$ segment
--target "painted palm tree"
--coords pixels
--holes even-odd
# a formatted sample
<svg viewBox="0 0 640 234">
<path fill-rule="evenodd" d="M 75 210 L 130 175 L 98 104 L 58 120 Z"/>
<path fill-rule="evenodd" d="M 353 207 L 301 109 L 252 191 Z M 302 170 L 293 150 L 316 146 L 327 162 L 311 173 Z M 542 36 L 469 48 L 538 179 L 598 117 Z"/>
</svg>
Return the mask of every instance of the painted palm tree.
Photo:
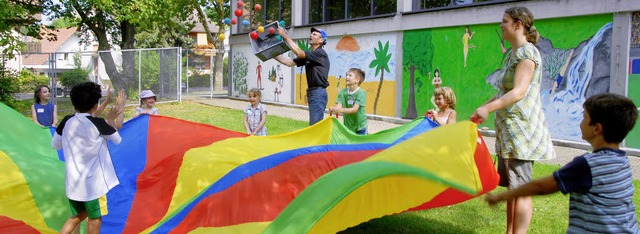
<svg viewBox="0 0 640 234">
<path fill-rule="evenodd" d="M 297 44 L 303 51 L 310 50 L 311 48 L 308 42 L 308 40 L 297 40 Z M 300 69 L 300 76 L 298 84 L 299 84 L 299 89 L 298 87 L 299 93 L 299 98 L 302 99 L 302 94 L 301 90 L 302 90 L 301 82 L 302 78 L 302 74 L 304 70 L 304 66 L 301 66 Z"/>
<path fill-rule="evenodd" d="M 375 75 L 376 76 L 380 75 L 380 80 L 375 100 L 374 105 L 374 109 L 373 111 L 375 115 L 377 112 L 377 106 L 381 91 L 383 83 L 384 77 L 384 71 L 390 72 L 388 64 L 392 54 L 388 54 L 389 42 L 387 41 L 383 47 L 382 43 L 378 40 L 378 48 L 374 48 L 375 60 L 372 61 L 369 66 L 371 68 L 376 68 Z"/>
</svg>

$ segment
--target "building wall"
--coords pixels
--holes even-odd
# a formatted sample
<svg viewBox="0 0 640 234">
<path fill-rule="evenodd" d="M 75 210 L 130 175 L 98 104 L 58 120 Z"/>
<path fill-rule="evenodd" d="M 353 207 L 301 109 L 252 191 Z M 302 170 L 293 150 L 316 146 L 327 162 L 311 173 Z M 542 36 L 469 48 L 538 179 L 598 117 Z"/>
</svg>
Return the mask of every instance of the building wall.
<svg viewBox="0 0 640 234">
<path fill-rule="evenodd" d="M 542 100 L 551 133 L 555 139 L 582 142 L 578 126 L 582 118 L 582 102 L 590 95 L 602 92 L 613 92 L 625 94 L 639 102 L 640 95 L 640 77 L 634 72 L 634 47 L 640 39 L 631 35 L 632 31 L 638 31 L 638 13 L 632 13 L 640 10 L 640 4 L 633 0 L 608 1 L 592 0 L 540 0 L 515 2 L 432 11 L 411 12 L 411 1 L 398 1 L 398 12 L 395 16 L 315 25 L 326 30 L 330 37 L 326 48 L 331 60 L 329 103 L 333 103 L 337 90 L 343 83 L 339 82 L 349 66 L 363 68 L 367 74 L 363 87 L 368 93 L 367 113 L 394 117 L 411 118 L 422 115 L 426 110 L 434 108 L 431 98 L 434 88 L 433 79 L 437 68 L 443 85 L 453 87 L 458 97 L 458 120 L 467 119 L 476 108 L 496 93 L 492 83 L 510 46 L 501 40 L 499 25 L 505 8 L 516 6 L 526 6 L 532 11 L 536 19 L 536 25 L 542 37 L 538 46 L 543 56 Z M 294 68 L 289 71 L 294 78 L 292 87 L 293 97 L 291 103 L 304 104 L 302 97 L 306 84 L 304 71 Z M 302 17 L 296 14 L 305 11 L 296 10 L 288 34 L 297 41 L 308 39 L 310 25 L 302 25 Z M 385 48 L 387 41 L 390 47 L 385 51 L 391 56 L 388 64 L 389 72 L 385 70 L 384 77 L 369 66 L 376 59 L 375 50 Z M 640 126 L 627 138 L 627 146 L 640 149 Z M 232 51 L 239 46 L 248 44 L 246 34 L 232 36 L 230 40 Z M 358 50 L 338 49 L 342 42 L 360 46 Z M 465 44 L 463 40 L 467 25 L 473 35 Z M 491 118 L 482 125 L 493 128 L 493 122 Z M 251 55 L 244 57 L 251 61 L 258 59 Z M 293 4 L 293 8 L 300 8 L 305 4 Z M 374 113 L 374 109 L 376 97 L 379 101 Z"/>
</svg>

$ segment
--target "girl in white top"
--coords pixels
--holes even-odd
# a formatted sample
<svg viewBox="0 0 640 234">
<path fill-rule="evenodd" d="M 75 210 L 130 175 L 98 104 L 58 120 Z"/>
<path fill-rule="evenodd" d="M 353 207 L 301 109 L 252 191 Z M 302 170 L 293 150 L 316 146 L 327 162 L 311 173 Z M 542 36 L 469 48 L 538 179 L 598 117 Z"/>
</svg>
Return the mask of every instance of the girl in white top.
<svg viewBox="0 0 640 234">
<path fill-rule="evenodd" d="M 456 123 L 456 119 L 457 115 L 455 110 L 456 102 L 456 98 L 454 93 L 452 89 L 448 87 L 445 86 L 434 89 L 434 97 L 437 108 L 437 110 L 430 110 L 425 113 L 425 116 L 432 120 L 441 125 L 451 124 Z"/>
<path fill-rule="evenodd" d="M 267 111 L 265 107 L 261 102 L 261 93 L 260 89 L 256 88 L 252 88 L 247 94 L 249 103 L 245 110 L 244 124 L 245 128 L 247 134 L 259 136 L 267 136 L 267 127 L 265 126 Z"/>
<path fill-rule="evenodd" d="M 140 94 L 140 107 L 137 107 L 135 111 L 135 116 L 142 114 L 158 115 L 159 113 L 158 109 L 154 107 L 156 101 L 156 97 L 154 93 L 150 90 L 143 90 Z"/>
</svg>

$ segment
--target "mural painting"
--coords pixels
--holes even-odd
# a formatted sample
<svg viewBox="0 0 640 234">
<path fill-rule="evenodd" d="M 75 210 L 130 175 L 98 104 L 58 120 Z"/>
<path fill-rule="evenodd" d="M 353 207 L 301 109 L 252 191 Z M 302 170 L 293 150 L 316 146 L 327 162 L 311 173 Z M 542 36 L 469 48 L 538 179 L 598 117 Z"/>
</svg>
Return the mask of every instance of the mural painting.
<svg viewBox="0 0 640 234">
<path fill-rule="evenodd" d="M 640 106 L 640 12 L 632 12 L 632 23 L 630 43 L 630 61 L 629 78 L 627 86 L 628 88 L 627 93 L 628 97 L 632 99 L 636 105 L 636 106 Z M 636 123 L 635 127 L 628 135 L 625 142 L 626 146 L 632 148 L 640 148 L 640 123 Z"/>
<path fill-rule="evenodd" d="M 475 109 L 497 93 L 494 82 L 511 50 L 507 42 L 502 40 L 499 24 L 487 24 L 442 28 L 416 30 L 404 32 L 403 46 L 402 95 L 402 117 L 413 118 L 423 115 L 428 109 L 436 109 L 431 100 L 434 89 L 439 86 L 447 86 L 453 89 L 457 97 L 457 110 L 459 120 L 468 119 Z M 609 91 L 610 71 L 610 47 L 613 16 L 608 14 L 592 16 L 536 20 L 535 24 L 541 36 L 537 46 L 543 58 L 543 77 L 541 87 L 543 107 L 552 137 L 565 140 L 581 141 L 579 124 L 582 119 L 582 104 L 587 97 L 595 94 Z M 481 126 L 493 128 L 493 115 Z"/>
<path fill-rule="evenodd" d="M 335 102 L 339 89 L 347 87 L 342 79 L 350 67 L 361 68 L 365 73 L 365 79 L 360 88 L 364 89 L 367 93 L 366 113 L 387 116 L 395 116 L 395 87 L 396 81 L 395 66 L 396 36 L 392 33 L 385 34 L 365 35 L 334 37 L 330 37 L 327 44 L 324 48 L 328 55 L 331 63 L 329 74 L 329 81 L 330 85 L 327 89 L 329 96 L 328 106 L 332 106 Z M 296 68 L 296 82 L 297 80 L 295 100 L 295 104 L 306 104 L 304 99 L 305 91 L 307 86 L 306 77 L 303 67 Z M 305 38 L 296 41 L 302 49 L 308 49 L 308 42 Z"/>
<path fill-rule="evenodd" d="M 261 90 L 262 100 L 267 101 L 287 103 L 292 103 L 291 96 L 293 80 L 290 78 L 291 74 L 286 66 L 282 65 L 273 59 L 262 61 L 253 54 L 250 46 L 247 44 L 245 45 L 235 45 L 233 48 L 233 57 L 232 62 L 233 70 L 232 74 L 233 84 L 232 96 L 237 97 L 246 97 L 247 91 L 252 88 L 258 88 Z"/>
</svg>

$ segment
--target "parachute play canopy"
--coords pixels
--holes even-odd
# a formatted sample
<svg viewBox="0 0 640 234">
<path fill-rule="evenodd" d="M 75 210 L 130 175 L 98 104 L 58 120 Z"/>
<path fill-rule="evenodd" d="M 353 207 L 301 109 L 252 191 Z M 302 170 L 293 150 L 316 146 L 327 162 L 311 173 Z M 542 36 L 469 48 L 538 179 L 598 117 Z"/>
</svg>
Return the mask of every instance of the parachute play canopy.
<svg viewBox="0 0 640 234">
<path fill-rule="evenodd" d="M 439 127 L 430 120 L 420 118 L 402 126 L 365 136 L 351 134 L 336 118 L 330 118 L 305 129 L 281 135 L 258 137 L 206 125 L 168 117 L 143 115 L 126 122 L 121 130 L 122 144 L 109 146 L 120 184 L 107 194 L 108 214 L 103 217 L 102 233 L 182 233 L 191 232 L 214 233 L 334 233 L 377 217 L 414 210 L 420 210 L 460 203 L 491 190 L 497 186 L 498 178 L 488 151 L 474 124 L 467 122 Z M 0 105 L 0 159 L 0 233 L 57 233 L 70 214 L 64 188 L 64 165 L 61 154 L 50 147 L 52 129 L 45 129 L 4 105 Z"/>
</svg>

